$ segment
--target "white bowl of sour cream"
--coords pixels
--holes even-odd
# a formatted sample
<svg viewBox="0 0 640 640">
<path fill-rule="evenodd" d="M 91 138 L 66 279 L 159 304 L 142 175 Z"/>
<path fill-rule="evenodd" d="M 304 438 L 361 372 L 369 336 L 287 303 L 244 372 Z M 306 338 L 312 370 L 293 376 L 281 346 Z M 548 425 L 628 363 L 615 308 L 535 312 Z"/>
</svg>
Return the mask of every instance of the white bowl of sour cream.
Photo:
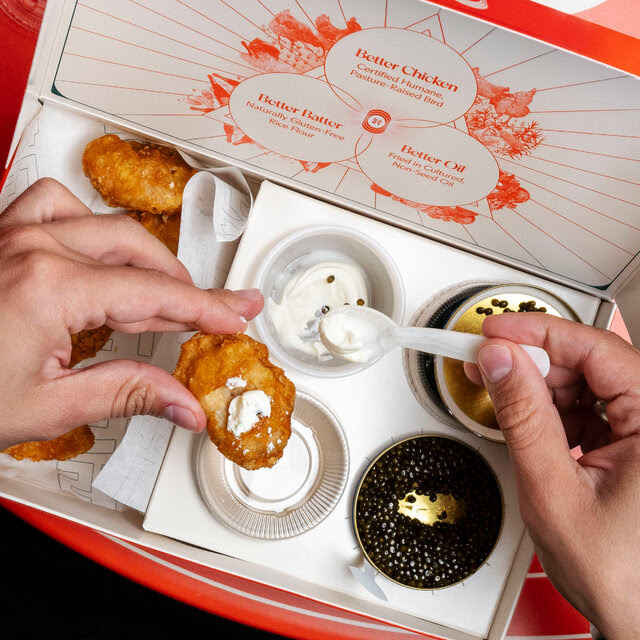
<svg viewBox="0 0 640 640">
<path fill-rule="evenodd" d="M 350 375 L 364 368 L 358 363 L 347 362 L 330 354 L 319 339 L 318 326 L 321 318 L 333 308 L 345 305 L 357 305 L 371 307 L 387 315 L 397 322 L 401 322 L 404 310 L 404 290 L 400 273 L 388 252 L 365 234 L 347 227 L 331 226 L 312 226 L 294 233 L 278 244 L 270 251 L 257 275 L 256 285 L 263 293 L 266 301 L 264 311 L 255 321 L 258 332 L 271 351 L 287 364 L 312 375 L 330 377 Z"/>
</svg>

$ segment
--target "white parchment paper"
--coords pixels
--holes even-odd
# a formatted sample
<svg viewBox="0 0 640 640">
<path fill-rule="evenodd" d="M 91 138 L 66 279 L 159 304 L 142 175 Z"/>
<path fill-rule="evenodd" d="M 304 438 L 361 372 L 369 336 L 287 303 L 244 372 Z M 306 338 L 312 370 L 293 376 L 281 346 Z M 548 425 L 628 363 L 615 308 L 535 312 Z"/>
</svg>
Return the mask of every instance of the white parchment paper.
<svg viewBox="0 0 640 640">
<path fill-rule="evenodd" d="M 239 236 L 245 227 L 251 204 L 251 194 L 239 171 L 231 168 L 198 172 L 188 183 L 183 194 L 183 207 L 178 257 L 188 269 L 196 285 L 201 288 L 222 287 L 236 251 Z M 165 419 L 148 416 L 137 416 L 132 419 L 122 442 L 92 485 L 117 501 L 140 511 L 145 511 L 170 438 L 173 425 Z M 168 371 L 172 370 L 177 360 L 181 345 L 192 333 L 163 334 L 152 363 Z M 239 187 L 231 187 L 231 181 Z"/>
</svg>

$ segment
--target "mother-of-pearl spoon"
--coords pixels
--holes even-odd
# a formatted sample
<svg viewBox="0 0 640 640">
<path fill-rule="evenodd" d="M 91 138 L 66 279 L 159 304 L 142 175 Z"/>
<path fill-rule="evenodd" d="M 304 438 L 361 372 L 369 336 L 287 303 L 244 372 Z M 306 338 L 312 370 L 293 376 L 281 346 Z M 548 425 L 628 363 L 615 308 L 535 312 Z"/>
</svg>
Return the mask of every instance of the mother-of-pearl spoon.
<svg viewBox="0 0 640 640">
<path fill-rule="evenodd" d="M 322 319 L 319 326 L 319 333 L 322 342 L 332 355 L 354 362 L 363 364 L 372 363 L 379 357 L 397 347 L 402 347 L 473 363 L 477 361 L 477 352 L 487 338 L 479 335 L 426 327 L 400 327 L 390 318 L 377 310 L 367 307 L 346 306 L 329 312 Z M 527 345 L 520 345 L 533 360 L 543 377 L 549 373 L 550 361 L 547 353 L 543 348 Z"/>
</svg>

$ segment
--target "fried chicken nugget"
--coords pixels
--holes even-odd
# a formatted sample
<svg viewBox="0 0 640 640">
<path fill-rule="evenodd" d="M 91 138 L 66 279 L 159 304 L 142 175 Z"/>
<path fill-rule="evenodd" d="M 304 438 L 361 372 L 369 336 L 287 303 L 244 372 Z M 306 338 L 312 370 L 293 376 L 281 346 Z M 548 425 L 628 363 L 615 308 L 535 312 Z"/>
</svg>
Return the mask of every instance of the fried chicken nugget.
<svg viewBox="0 0 640 640">
<path fill-rule="evenodd" d="M 223 455 L 243 468 L 251 470 L 273 466 L 281 457 L 291 433 L 291 418 L 295 397 L 295 387 L 280 368 L 269 362 L 267 346 L 246 335 L 212 335 L 197 333 L 182 345 L 180 356 L 173 375 L 189 389 L 199 401 L 207 416 L 207 428 L 209 437 Z M 245 431 L 236 436 L 231 429 L 230 410 L 232 400 L 246 398 L 246 392 L 261 391 L 270 399 L 270 415 L 254 411 L 252 417 L 256 422 Z"/>
<path fill-rule="evenodd" d="M 55 460 L 68 460 L 88 451 L 93 447 L 95 439 L 92 431 L 88 425 L 84 425 L 71 430 L 56 438 L 46 441 L 37 441 L 21 443 L 10 447 L 1 452 L 9 455 L 18 460 L 29 459 L 35 462 Z"/>
<path fill-rule="evenodd" d="M 174 214 L 181 210 L 182 194 L 187 181 L 198 171 L 187 165 L 176 150 L 156 144 L 122 140 L 116 135 L 105 135 L 90 142 L 85 148 L 82 159 L 83 170 L 93 186 L 101 195 L 107 205 L 158 214 Z"/>
<path fill-rule="evenodd" d="M 105 325 L 92 329 L 86 329 L 71 335 L 72 348 L 69 365 L 70 368 L 74 366 L 81 361 L 95 356 L 100 349 L 102 349 L 112 334 L 113 330 Z"/>
<path fill-rule="evenodd" d="M 181 220 L 181 214 L 179 213 L 172 215 L 164 214 L 160 215 L 139 211 L 131 211 L 126 214 L 136 220 L 158 239 L 175 255 L 177 255 Z"/>
</svg>

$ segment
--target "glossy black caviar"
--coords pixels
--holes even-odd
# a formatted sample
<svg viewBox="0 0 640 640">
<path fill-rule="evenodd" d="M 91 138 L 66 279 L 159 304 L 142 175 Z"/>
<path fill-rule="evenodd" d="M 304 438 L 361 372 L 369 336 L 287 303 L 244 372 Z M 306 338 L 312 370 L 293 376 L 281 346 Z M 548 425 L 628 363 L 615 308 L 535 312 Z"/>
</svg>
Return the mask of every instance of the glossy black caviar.
<svg viewBox="0 0 640 640">
<path fill-rule="evenodd" d="M 520 302 L 517 312 L 521 313 L 524 312 L 539 312 L 546 313 L 547 311 L 546 307 L 536 307 L 536 304 L 534 300 L 524 302 Z M 501 309 L 503 313 L 513 312 L 513 310 L 508 307 L 508 300 L 499 300 L 495 298 L 491 300 L 491 305 L 496 308 Z M 477 314 L 486 316 L 493 315 L 494 311 L 491 307 L 486 308 L 478 305 L 475 309 Z"/>
<path fill-rule="evenodd" d="M 406 586 L 424 589 L 440 588 L 459 582 L 474 573 L 488 557 L 496 543 L 502 523 L 502 498 L 496 479 L 485 461 L 469 447 L 451 438 L 432 436 L 420 436 L 397 444 L 380 457 L 368 470 L 362 482 L 355 506 L 355 524 L 362 546 L 369 559 L 384 575 Z M 445 494 L 464 501 L 465 515 L 452 524 L 438 521 L 431 525 L 398 513 L 398 504 L 411 490 L 436 500 L 436 494 Z"/>
</svg>

